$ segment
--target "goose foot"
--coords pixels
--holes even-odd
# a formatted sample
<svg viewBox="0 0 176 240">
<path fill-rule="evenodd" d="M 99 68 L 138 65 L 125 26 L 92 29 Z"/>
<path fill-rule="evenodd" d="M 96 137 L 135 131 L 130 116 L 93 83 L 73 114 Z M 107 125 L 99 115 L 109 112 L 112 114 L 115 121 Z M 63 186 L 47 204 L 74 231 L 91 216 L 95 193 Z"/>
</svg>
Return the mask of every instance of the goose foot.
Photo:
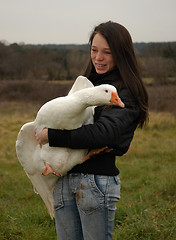
<svg viewBox="0 0 176 240">
<path fill-rule="evenodd" d="M 48 163 L 45 163 L 45 168 L 42 173 L 42 175 L 46 176 L 50 174 L 53 174 L 59 177 L 62 176 L 60 173 L 58 173 L 55 171 L 53 169 Z"/>
<path fill-rule="evenodd" d="M 94 157 L 94 156 L 103 152 L 109 152 L 113 150 L 113 149 L 106 147 L 102 147 L 104 148 L 94 149 L 92 150 L 83 158 L 82 163 L 84 162 L 92 157 Z"/>
</svg>

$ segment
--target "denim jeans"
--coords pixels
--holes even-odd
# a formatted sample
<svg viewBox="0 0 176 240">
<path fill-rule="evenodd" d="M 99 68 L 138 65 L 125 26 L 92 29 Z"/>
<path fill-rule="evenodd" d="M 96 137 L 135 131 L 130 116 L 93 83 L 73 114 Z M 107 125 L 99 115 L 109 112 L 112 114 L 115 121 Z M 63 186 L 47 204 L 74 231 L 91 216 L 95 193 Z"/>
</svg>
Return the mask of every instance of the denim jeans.
<svg viewBox="0 0 176 240">
<path fill-rule="evenodd" d="M 116 206 L 117 201 L 120 199 L 120 180 L 118 176 L 104 176 L 88 174 L 77 174 L 75 173 L 59 178 L 54 192 L 55 208 L 55 216 L 57 236 L 57 240 L 112 240 L 112 235 Z"/>
</svg>

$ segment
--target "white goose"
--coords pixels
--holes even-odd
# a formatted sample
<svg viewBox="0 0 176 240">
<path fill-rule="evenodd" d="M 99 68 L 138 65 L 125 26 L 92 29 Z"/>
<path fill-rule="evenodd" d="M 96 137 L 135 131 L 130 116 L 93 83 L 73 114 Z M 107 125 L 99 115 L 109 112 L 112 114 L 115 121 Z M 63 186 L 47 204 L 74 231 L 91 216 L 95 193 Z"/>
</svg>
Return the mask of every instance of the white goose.
<svg viewBox="0 0 176 240">
<path fill-rule="evenodd" d="M 87 153 L 87 149 L 76 150 L 78 149 L 60 148 L 53 148 L 46 144 L 40 147 L 35 138 L 35 130 L 40 133 L 44 128 L 65 129 L 75 129 L 85 124 L 93 123 L 93 106 L 114 104 L 123 107 L 124 105 L 118 96 L 116 88 L 110 85 L 106 84 L 95 87 L 93 85 L 86 77 L 79 76 L 76 80 L 72 88 L 67 96 L 54 99 L 48 102 L 41 107 L 37 114 L 35 121 L 27 123 L 20 129 L 16 143 L 16 148 L 17 156 L 27 175 L 33 184 L 35 192 L 36 192 L 40 195 L 49 211 L 51 218 L 54 218 L 54 204 L 53 193 L 58 177 L 52 174 L 46 176 L 42 175 L 48 167 L 51 167 L 53 173 L 57 173 L 64 175 L 74 166 L 82 162 Z"/>
</svg>

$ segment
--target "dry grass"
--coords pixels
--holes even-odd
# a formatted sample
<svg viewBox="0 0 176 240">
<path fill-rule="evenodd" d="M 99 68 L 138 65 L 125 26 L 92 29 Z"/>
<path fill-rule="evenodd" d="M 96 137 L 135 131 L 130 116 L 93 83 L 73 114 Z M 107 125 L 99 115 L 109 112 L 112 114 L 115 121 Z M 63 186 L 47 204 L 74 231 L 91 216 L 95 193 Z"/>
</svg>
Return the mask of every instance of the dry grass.
<svg viewBox="0 0 176 240">
<path fill-rule="evenodd" d="M 54 98 L 62 96 L 67 94 L 73 83 L 73 81 L 54 81 L 50 82 L 42 81 L 19 81 L 13 80 L 15 81 L 0 81 L 0 101 L 19 101 L 25 103 L 32 102 L 42 104 Z M 176 89 L 176 85 L 160 85 L 156 86 L 154 85 L 152 86 L 147 86 L 147 90 L 149 95 L 149 99 L 150 111 L 163 111 L 175 113 L 176 111 L 176 93 L 175 95 Z"/>
<path fill-rule="evenodd" d="M 27 103 L 29 102 L 42 103 L 42 104 L 54 98 L 62 96 L 67 94 L 72 85 L 72 81 L 68 81 L 64 83 L 60 83 L 43 81 L 19 81 L 16 80 L 12 81 L 0 81 L 0 101 L 19 101 Z"/>
<path fill-rule="evenodd" d="M 149 102 L 150 110 L 152 111 L 156 111 L 160 112 L 161 111 L 170 112 L 176 114 L 176 85 L 160 85 L 158 86 L 148 86 L 147 89 L 149 96 Z"/>
</svg>

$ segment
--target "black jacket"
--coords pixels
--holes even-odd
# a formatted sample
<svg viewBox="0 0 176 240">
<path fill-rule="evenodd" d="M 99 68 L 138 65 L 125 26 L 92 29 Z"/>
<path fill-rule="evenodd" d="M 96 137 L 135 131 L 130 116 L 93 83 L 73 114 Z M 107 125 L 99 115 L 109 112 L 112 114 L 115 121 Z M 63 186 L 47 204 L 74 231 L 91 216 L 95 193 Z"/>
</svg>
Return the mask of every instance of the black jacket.
<svg viewBox="0 0 176 240">
<path fill-rule="evenodd" d="M 115 165 L 115 156 L 121 156 L 126 153 L 129 148 L 131 142 L 133 138 L 134 132 L 138 124 L 139 116 L 140 112 L 139 108 L 132 97 L 127 89 L 123 85 L 117 72 L 113 72 L 103 75 L 96 76 L 95 78 L 90 76 L 90 80 L 92 81 L 94 85 L 98 85 L 104 83 L 108 83 L 116 86 L 121 100 L 125 103 L 125 108 L 121 108 L 116 106 L 96 107 L 94 117 L 94 124 L 85 125 L 75 130 L 60 130 L 50 129 L 48 130 L 49 144 L 52 147 L 66 147 L 76 149 L 90 149 L 101 148 L 106 146 L 113 149 L 110 153 L 103 153 L 91 158 L 85 162 L 74 167 L 70 172 L 78 173 L 104 175 L 109 175 L 111 176 L 120 174 L 118 170 Z M 117 85 L 118 79 L 121 86 L 119 88 Z"/>
</svg>

